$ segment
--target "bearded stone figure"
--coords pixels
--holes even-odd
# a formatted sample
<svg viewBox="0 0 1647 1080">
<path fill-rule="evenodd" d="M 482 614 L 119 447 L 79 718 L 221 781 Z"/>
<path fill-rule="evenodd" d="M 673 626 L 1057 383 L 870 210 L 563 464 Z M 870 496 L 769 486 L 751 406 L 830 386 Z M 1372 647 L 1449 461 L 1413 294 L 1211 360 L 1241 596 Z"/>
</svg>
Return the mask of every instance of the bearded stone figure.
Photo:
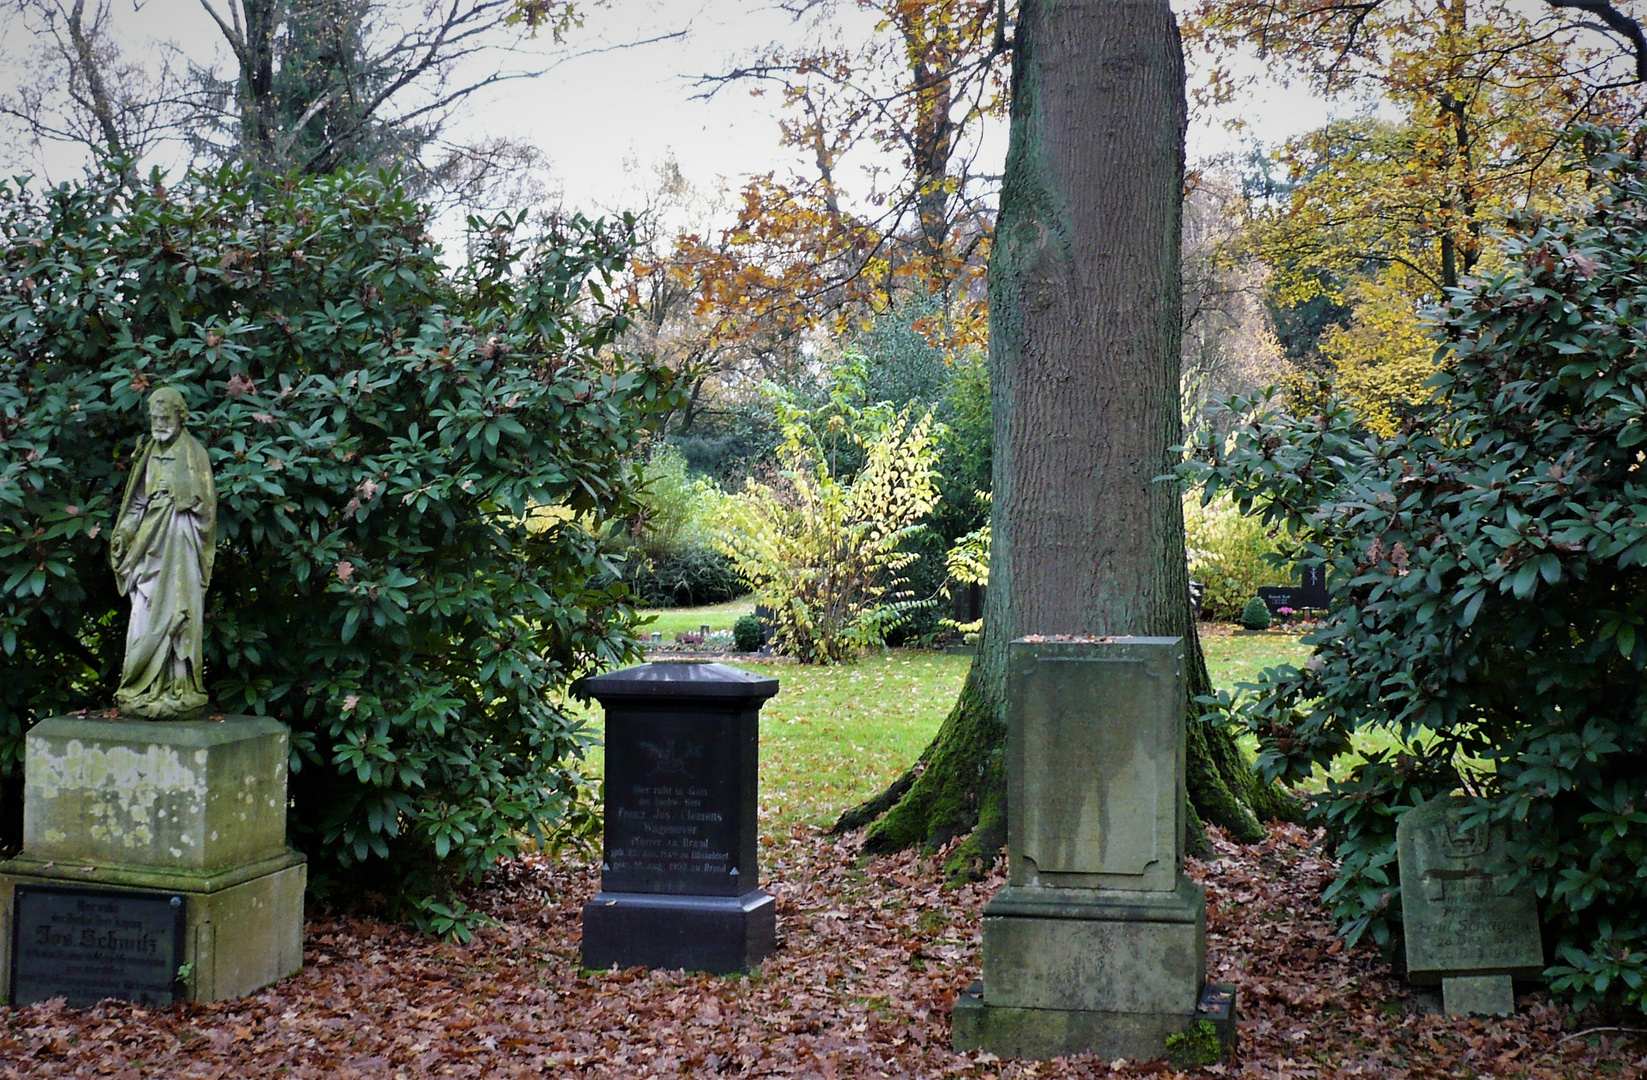
<svg viewBox="0 0 1647 1080">
<path fill-rule="evenodd" d="M 164 386 L 149 396 L 151 438 L 141 443 L 127 483 L 111 541 L 111 558 L 120 594 L 130 596 L 132 604 L 121 683 L 115 698 L 121 713 L 152 719 L 185 719 L 203 710 L 207 702 L 202 672 L 202 628 L 205 594 L 213 570 L 216 536 L 216 492 L 205 448 L 183 428 L 188 412 L 180 392 Z"/>
</svg>

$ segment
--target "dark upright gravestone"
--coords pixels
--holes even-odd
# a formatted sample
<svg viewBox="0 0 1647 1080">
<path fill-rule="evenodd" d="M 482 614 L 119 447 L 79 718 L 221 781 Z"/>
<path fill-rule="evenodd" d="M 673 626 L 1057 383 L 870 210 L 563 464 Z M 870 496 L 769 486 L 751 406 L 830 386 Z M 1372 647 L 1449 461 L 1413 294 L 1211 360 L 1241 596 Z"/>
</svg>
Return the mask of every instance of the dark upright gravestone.
<svg viewBox="0 0 1647 1080">
<path fill-rule="evenodd" d="M 1299 566 L 1300 583 L 1294 593 L 1295 607 L 1322 610 L 1330 606 L 1330 597 L 1326 582 L 1326 569 L 1320 566 Z"/>
<path fill-rule="evenodd" d="M 774 639 L 776 631 L 775 611 L 766 605 L 756 604 L 753 609 L 753 613 L 760 627 L 760 647 L 764 652 Z"/>
<path fill-rule="evenodd" d="M 1256 591 L 1258 596 L 1265 604 L 1272 615 L 1280 614 L 1283 607 L 1290 612 L 1295 611 L 1301 606 L 1297 599 L 1298 588 L 1288 586 L 1259 586 Z"/>
<path fill-rule="evenodd" d="M 777 693 L 779 681 L 716 663 L 655 662 L 592 678 L 585 684 L 606 713 L 605 838 L 600 892 L 583 909 L 583 965 L 587 968 L 642 966 L 726 973 L 751 970 L 775 948 L 774 899 L 758 887 L 757 852 L 758 715 L 763 702 Z"/>
</svg>

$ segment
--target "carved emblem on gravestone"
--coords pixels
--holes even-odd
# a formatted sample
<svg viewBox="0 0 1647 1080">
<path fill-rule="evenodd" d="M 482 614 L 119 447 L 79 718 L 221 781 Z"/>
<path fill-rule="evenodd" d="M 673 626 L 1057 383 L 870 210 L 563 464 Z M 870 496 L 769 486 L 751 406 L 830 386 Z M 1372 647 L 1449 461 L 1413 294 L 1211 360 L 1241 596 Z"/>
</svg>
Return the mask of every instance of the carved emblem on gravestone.
<svg viewBox="0 0 1647 1080">
<path fill-rule="evenodd" d="M 184 719 L 199 713 L 207 703 L 202 671 L 202 627 L 205 595 L 213 569 L 216 540 L 216 492 L 204 446 L 183 428 L 189 414 L 179 391 L 163 386 L 149 397 L 151 438 L 141 443 L 127 483 L 111 539 L 111 559 L 120 593 L 132 598 L 121 683 L 115 698 L 121 713 L 152 719 Z"/>
<path fill-rule="evenodd" d="M 643 741 L 639 743 L 651 759 L 652 767 L 648 773 L 649 777 L 676 777 L 689 780 L 695 776 L 697 765 L 704 756 L 705 748 L 701 742 L 689 742 L 678 748 L 676 739 L 653 741 Z"/>
<path fill-rule="evenodd" d="M 1488 846 L 1488 828 L 1482 824 L 1466 825 L 1459 812 L 1450 812 L 1443 817 L 1442 837 L 1448 856 L 1455 859 L 1468 859 L 1486 854 Z"/>
<path fill-rule="evenodd" d="M 1417 984 L 1442 983 L 1449 1012 L 1506 1013 L 1513 1010 L 1512 979 L 1536 977 L 1543 968 L 1543 958 L 1536 897 L 1529 883 L 1510 889 L 1511 869 L 1504 849 L 1509 836 L 1503 825 L 1466 824 L 1467 800 L 1442 797 L 1407 812 L 1398 826 L 1398 849 L 1409 980 Z"/>
</svg>

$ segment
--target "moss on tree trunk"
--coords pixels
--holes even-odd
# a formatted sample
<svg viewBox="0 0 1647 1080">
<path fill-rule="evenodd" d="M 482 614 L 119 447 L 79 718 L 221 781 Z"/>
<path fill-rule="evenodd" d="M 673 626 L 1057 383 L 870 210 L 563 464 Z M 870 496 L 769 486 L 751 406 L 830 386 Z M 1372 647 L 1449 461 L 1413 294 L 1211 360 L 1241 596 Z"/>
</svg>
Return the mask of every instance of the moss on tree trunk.
<svg viewBox="0 0 1647 1080">
<path fill-rule="evenodd" d="M 841 815 L 834 827 L 838 833 L 869 826 L 863 845 L 868 853 L 883 853 L 915 847 L 936 851 L 960 835 L 966 839 L 952 850 L 943 870 L 949 879 L 975 879 L 985 874 L 1001 852 L 1006 836 L 1005 728 L 986 696 L 980 667 L 974 665 L 950 714 L 914 765 L 878 795 Z M 1241 842 L 1255 842 L 1265 835 L 1261 820 L 1297 818 L 1299 807 L 1289 794 L 1260 780 L 1228 732 L 1199 722 L 1194 699 L 1211 689 L 1206 667 L 1198 642 L 1186 650 L 1187 716 L 1187 848 L 1194 854 L 1208 850 L 1203 823 L 1217 824 Z"/>
</svg>

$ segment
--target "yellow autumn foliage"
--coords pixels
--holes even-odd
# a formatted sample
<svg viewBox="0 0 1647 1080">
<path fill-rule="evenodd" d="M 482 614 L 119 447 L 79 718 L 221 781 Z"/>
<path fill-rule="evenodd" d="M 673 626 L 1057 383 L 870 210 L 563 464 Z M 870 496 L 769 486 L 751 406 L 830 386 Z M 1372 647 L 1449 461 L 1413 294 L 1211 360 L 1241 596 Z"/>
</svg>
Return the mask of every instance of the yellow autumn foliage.
<svg viewBox="0 0 1647 1080">
<path fill-rule="evenodd" d="M 1350 293 L 1354 308 L 1349 325 L 1328 330 L 1319 341 L 1320 354 L 1335 367 L 1337 394 L 1353 407 L 1369 429 L 1384 437 L 1395 433 L 1404 415 L 1430 395 L 1425 382 L 1437 372 L 1437 342 L 1424 324 L 1410 288 L 1398 275 L 1389 274 L 1356 282 Z"/>
</svg>

